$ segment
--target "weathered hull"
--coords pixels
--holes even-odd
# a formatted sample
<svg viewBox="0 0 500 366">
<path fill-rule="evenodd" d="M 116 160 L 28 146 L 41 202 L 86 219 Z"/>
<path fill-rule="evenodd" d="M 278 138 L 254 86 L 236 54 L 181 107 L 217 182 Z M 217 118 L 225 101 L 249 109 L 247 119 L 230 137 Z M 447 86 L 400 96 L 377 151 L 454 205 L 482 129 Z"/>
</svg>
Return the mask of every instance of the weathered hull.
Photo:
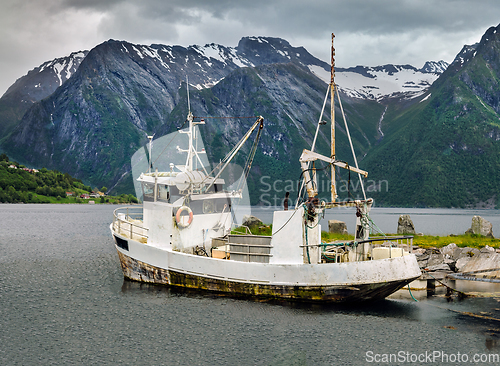
<svg viewBox="0 0 500 366">
<path fill-rule="evenodd" d="M 258 280 L 245 282 L 224 278 L 224 276 L 206 275 L 187 270 L 177 270 L 147 263 L 133 258 L 117 248 L 122 270 L 125 278 L 136 281 L 225 293 L 237 296 L 242 296 L 272 298 L 279 298 L 302 301 L 343 302 L 356 302 L 383 299 L 415 279 L 420 274 L 415 271 L 402 278 L 383 281 L 364 283 L 358 281 L 354 283 L 312 285 L 295 283 L 283 284 L 263 283 L 266 281 Z M 319 266 L 331 266 L 327 264 Z"/>
</svg>

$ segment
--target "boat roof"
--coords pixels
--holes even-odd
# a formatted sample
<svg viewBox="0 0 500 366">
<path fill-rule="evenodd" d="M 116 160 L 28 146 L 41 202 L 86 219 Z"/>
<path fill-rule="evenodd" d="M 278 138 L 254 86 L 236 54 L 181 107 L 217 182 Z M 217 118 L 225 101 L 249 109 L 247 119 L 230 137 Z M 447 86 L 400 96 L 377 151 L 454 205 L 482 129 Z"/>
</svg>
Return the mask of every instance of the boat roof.
<svg viewBox="0 0 500 366">
<path fill-rule="evenodd" d="M 151 173 L 142 173 L 136 181 L 147 183 L 155 184 L 155 180 L 158 184 L 171 185 L 169 186 L 176 185 L 175 178 L 183 172 L 153 172 Z M 214 181 L 214 177 L 207 177 L 204 184 L 209 185 Z M 214 184 L 224 184 L 225 182 L 223 178 L 218 178 Z"/>
</svg>

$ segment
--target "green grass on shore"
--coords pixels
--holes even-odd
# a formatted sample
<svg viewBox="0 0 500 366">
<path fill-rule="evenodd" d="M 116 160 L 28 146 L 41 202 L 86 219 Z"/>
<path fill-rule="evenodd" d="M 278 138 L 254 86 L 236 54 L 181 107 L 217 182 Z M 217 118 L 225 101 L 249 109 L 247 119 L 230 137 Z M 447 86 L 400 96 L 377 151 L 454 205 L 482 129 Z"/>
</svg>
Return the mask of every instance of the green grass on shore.
<svg viewBox="0 0 500 366">
<path fill-rule="evenodd" d="M 436 236 L 428 235 L 418 236 L 414 236 L 413 240 L 413 244 L 422 248 L 441 248 L 454 242 L 459 247 L 466 247 L 481 248 L 487 245 L 494 248 L 500 248 L 500 239 L 492 238 L 474 234 L 470 235 L 464 235 Z M 354 240 L 354 235 L 349 235 L 335 234 L 323 231 L 322 234 L 322 241 L 326 242 L 346 240 Z M 399 236 L 395 234 L 388 234 L 388 236 Z"/>
<path fill-rule="evenodd" d="M 255 235 L 270 236 L 272 235 L 272 225 L 268 226 L 264 225 L 257 228 L 251 229 L 251 234 Z M 249 234 L 245 227 L 240 226 L 235 229 L 231 231 L 231 234 L 241 234 L 239 235 Z"/>
<path fill-rule="evenodd" d="M 121 196 L 104 196 L 100 198 L 92 198 L 86 199 L 78 197 L 69 196 L 65 197 L 56 197 L 50 196 L 38 195 L 39 201 L 40 203 L 61 204 L 88 204 L 90 200 L 97 204 L 118 204 L 137 203 L 129 198 L 127 195 Z"/>
<path fill-rule="evenodd" d="M 467 235 L 436 236 L 428 235 L 418 236 L 414 236 L 413 241 L 413 245 L 423 248 L 441 248 L 454 242 L 458 247 L 484 248 L 487 245 L 494 248 L 500 248 L 500 239 L 486 237 L 474 234 L 470 235 Z M 354 240 L 354 236 L 349 234 L 345 235 L 341 234 L 336 234 L 322 231 L 322 242 L 343 241 L 349 241 Z M 262 226 L 251 231 L 253 235 L 259 235 L 270 236 L 272 233 L 272 225 L 268 226 Z M 245 234 L 246 232 L 245 228 L 240 227 L 231 232 L 235 234 Z M 395 234 L 388 234 L 388 236 L 398 236 Z"/>
<path fill-rule="evenodd" d="M 430 247 L 440 248 L 452 243 L 454 243 L 459 247 L 466 247 L 481 248 L 487 246 L 495 248 L 500 248 L 500 239 L 492 238 L 474 234 L 470 235 L 464 235 L 442 236 L 433 236 L 429 235 L 419 236 L 415 236 L 413 240 L 413 244 L 423 248 L 432 248 Z"/>
</svg>

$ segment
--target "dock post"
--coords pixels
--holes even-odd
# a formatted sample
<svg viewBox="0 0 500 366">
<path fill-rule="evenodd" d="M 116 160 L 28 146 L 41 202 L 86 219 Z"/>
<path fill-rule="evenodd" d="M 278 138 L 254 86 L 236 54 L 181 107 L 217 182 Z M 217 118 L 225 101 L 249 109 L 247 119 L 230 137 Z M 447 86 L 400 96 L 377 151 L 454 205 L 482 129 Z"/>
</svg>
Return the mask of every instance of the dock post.
<svg viewBox="0 0 500 366">
<path fill-rule="evenodd" d="M 435 283 L 435 279 L 427 279 L 427 295 L 433 295 L 435 292 L 435 287 L 436 287 Z"/>
</svg>

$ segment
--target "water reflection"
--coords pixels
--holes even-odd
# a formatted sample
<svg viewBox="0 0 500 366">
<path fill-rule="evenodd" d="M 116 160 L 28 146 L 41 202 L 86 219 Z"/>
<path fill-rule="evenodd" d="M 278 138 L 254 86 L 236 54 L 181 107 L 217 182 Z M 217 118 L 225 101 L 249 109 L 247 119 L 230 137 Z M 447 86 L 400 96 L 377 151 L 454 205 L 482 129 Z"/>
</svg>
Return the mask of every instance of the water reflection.
<svg viewBox="0 0 500 366">
<path fill-rule="evenodd" d="M 408 321 L 437 326 L 457 332 L 472 332 L 483 336 L 486 349 L 491 350 L 500 350 L 500 292 L 483 292 L 484 297 L 475 297 L 481 294 L 475 291 L 478 295 L 464 298 L 455 294 L 447 296 L 445 287 L 438 285 L 433 293 L 423 290 L 413 290 L 412 293 L 417 301 L 412 298 L 407 288 L 402 289 L 386 299 L 374 302 L 343 304 L 336 304 L 292 301 L 284 299 L 266 299 L 236 296 L 224 293 L 218 293 L 160 285 L 141 283 L 124 279 L 121 290 L 125 296 L 140 297 L 147 295 L 159 296 L 166 299 L 172 297 L 178 297 L 202 300 L 212 299 L 222 301 L 228 299 L 243 306 L 247 304 L 262 304 L 266 306 L 276 306 L 293 310 L 299 314 L 326 316 L 330 314 L 369 318 L 370 317 Z M 449 281 L 448 283 L 469 292 L 479 289 L 497 290 L 498 284 L 492 284 L 476 286 L 472 284 L 461 284 L 462 281 Z"/>
</svg>

